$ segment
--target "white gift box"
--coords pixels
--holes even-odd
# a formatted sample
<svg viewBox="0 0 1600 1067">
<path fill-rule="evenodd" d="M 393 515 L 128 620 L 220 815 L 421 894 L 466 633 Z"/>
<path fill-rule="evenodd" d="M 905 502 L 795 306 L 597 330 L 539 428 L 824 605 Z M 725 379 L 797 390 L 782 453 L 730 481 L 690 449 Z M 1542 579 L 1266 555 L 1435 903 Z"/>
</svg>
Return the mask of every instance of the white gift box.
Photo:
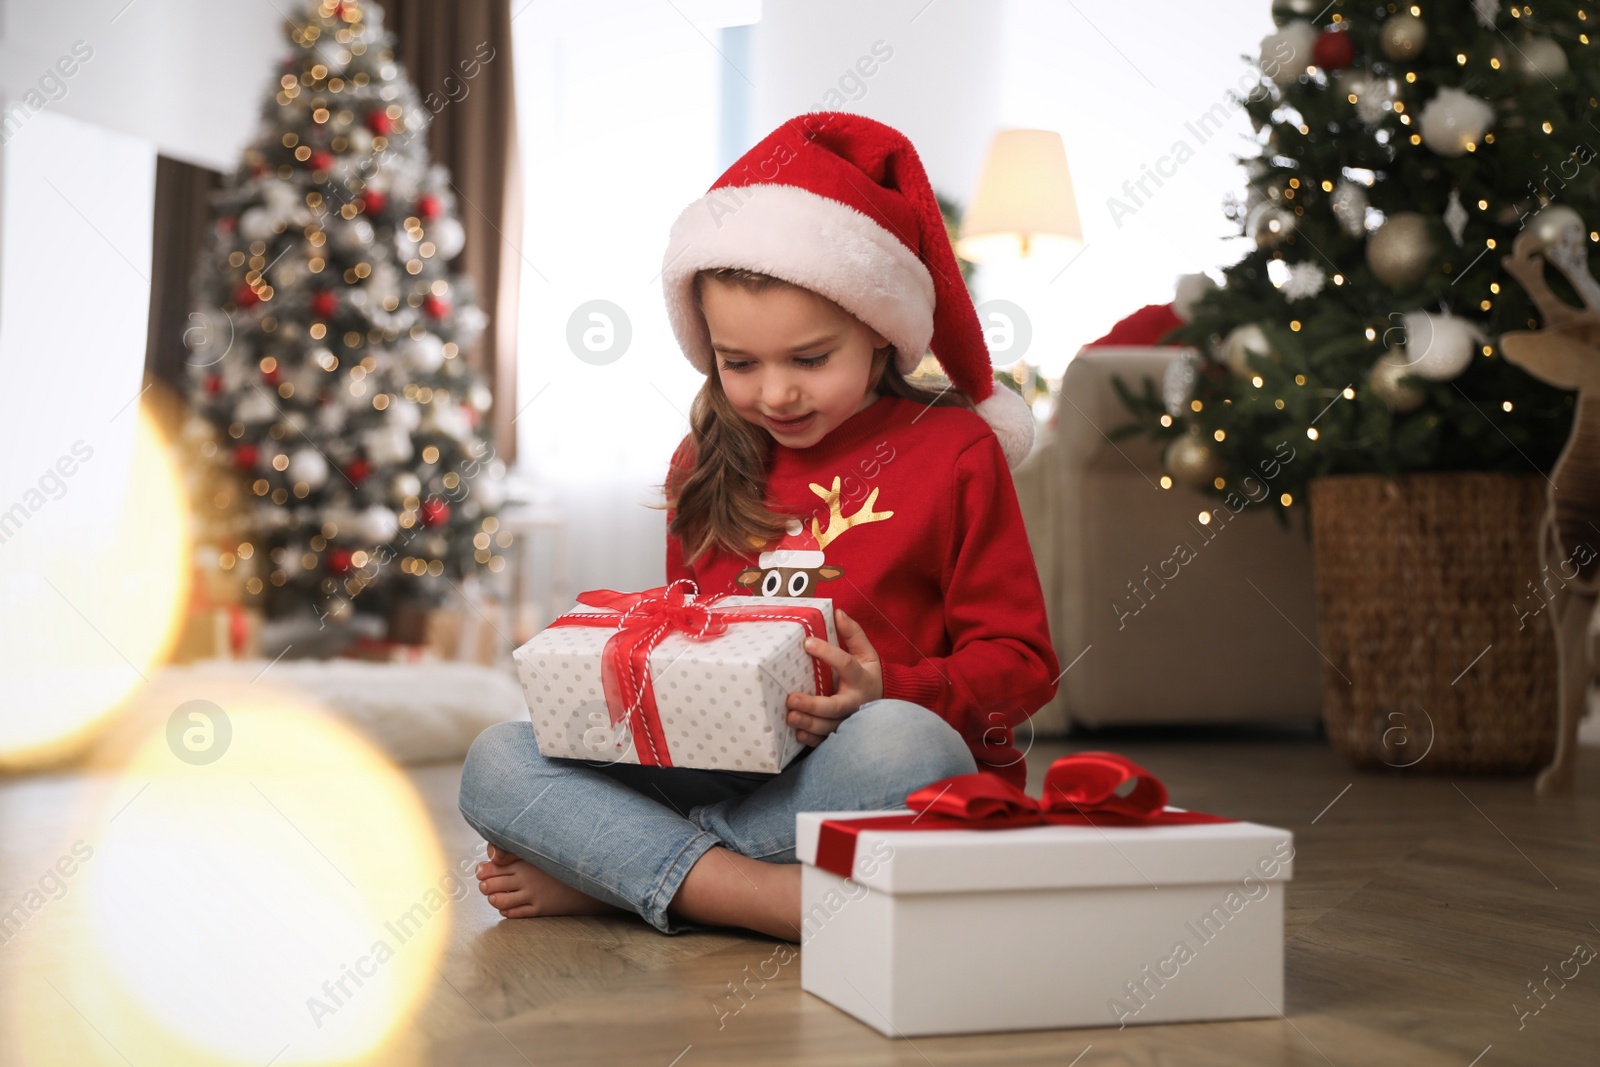
<svg viewBox="0 0 1600 1067">
<path fill-rule="evenodd" d="M 788 694 L 795 692 L 816 693 L 814 658 L 803 649 L 804 629 L 799 623 L 778 620 L 731 622 L 725 634 L 701 641 L 679 632 L 669 632 L 651 651 L 648 663 L 671 766 L 737 771 L 778 773 L 805 748 L 786 721 Z M 573 625 L 546 627 L 512 654 L 542 756 L 641 764 L 636 739 L 626 718 L 613 729 L 601 680 L 602 653 L 614 627 Z M 821 610 L 830 643 L 837 643 L 830 598 L 724 597 L 710 606 L 811 607 Z M 620 612 L 578 603 L 567 613 L 614 617 Z"/>
<path fill-rule="evenodd" d="M 815 865 L 822 822 L 896 812 L 800 812 L 797 817 L 797 856 L 802 862 L 801 987 L 890 1037 L 1277 1016 L 1283 1003 L 1283 885 L 1292 877 L 1293 837 L 1288 830 L 1246 822 L 1133 827 L 1049 825 L 993 830 L 860 830 L 849 881 Z"/>
</svg>

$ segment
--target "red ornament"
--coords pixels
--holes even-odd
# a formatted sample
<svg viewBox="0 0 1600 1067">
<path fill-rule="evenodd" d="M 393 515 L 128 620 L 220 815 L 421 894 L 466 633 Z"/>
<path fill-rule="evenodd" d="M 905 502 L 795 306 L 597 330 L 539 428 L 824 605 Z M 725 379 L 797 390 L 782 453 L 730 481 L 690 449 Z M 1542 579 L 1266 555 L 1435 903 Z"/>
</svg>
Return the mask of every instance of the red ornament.
<svg viewBox="0 0 1600 1067">
<path fill-rule="evenodd" d="M 392 122 L 385 110 L 375 110 L 368 113 L 366 117 L 366 125 L 373 134 L 379 136 L 388 136 L 392 129 Z"/>
<path fill-rule="evenodd" d="M 350 461 L 345 468 L 345 474 L 350 481 L 358 486 L 371 474 L 371 465 L 366 459 L 358 457 Z"/>
<path fill-rule="evenodd" d="M 217 225 L 219 232 L 225 234 L 231 234 L 236 230 L 237 217 L 232 215 L 226 215 L 219 218 Z"/>
<path fill-rule="evenodd" d="M 326 569 L 333 574 L 343 575 L 350 572 L 352 565 L 352 554 L 350 550 L 339 546 L 328 548 L 324 561 Z"/>
<path fill-rule="evenodd" d="M 256 292 L 248 283 L 241 282 L 234 288 L 232 300 L 236 307 L 245 310 L 252 308 L 260 302 L 260 298 Z"/>
<path fill-rule="evenodd" d="M 476 429 L 480 418 L 479 413 L 475 408 L 468 405 L 462 405 L 461 409 L 470 427 Z"/>
<path fill-rule="evenodd" d="M 337 298 L 334 292 L 330 290 L 320 290 L 312 295 L 310 307 L 311 313 L 315 318 L 326 319 L 333 317 L 337 309 Z"/>
<path fill-rule="evenodd" d="M 422 307 L 426 314 L 436 320 L 441 319 L 450 312 L 451 307 L 448 301 L 430 293 L 423 302 Z"/>
<path fill-rule="evenodd" d="M 255 468 L 259 458 L 259 450 L 254 444 L 244 443 L 234 447 L 232 454 L 233 466 L 238 472 L 245 473 Z"/>
<path fill-rule="evenodd" d="M 333 161 L 332 155 L 326 151 L 322 150 L 312 151 L 309 160 L 310 167 L 314 171 L 321 171 L 329 169 L 332 165 Z"/>
<path fill-rule="evenodd" d="M 382 213 L 387 205 L 387 196 L 383 191 L 376 189 L 369 189 L 363 195 L 363 199 L 366 213 L 370 215 L 377 215 Z"/>
<path fill-rule="evenodd" d="M 430 527 L 441 525 L 449 520 L 451 512 L 447 502 L 438 498 L 432 498 L 422 503 L 420 510 L 420 519 L 423 526 Z"/>
<path fill-rule="evenodd" d="M 206 394 L 214 396 L 220 394 L 222 387 L 222 380 L 220 375 L 213 374 L 207 376 L 205 380 L 204 387 Z"/>
<path fill-rule="evenodd" d="M 1325 70 L 1336 71 L 1349 67 L 1354 59 L 1355 47 L 1353 40 L 1347 32 L 1325 28 L 1314 41 L 1312 57 L 1313 63 Z"/>
<path fill-rule="evenodd" d="M 438 217 L 442 210 L 439 200 L 431 194 L 425 194 L 417 199 L 416 204 L 417 213 L 421 218 L 431 220 Z"/>
<path fill-rule="evenodd" d="M 262 372 L 263 379 L 269 384 L 276 385 L 282 380 L 282 373 L 275 365 L 273 369 Z"/>
</svg>

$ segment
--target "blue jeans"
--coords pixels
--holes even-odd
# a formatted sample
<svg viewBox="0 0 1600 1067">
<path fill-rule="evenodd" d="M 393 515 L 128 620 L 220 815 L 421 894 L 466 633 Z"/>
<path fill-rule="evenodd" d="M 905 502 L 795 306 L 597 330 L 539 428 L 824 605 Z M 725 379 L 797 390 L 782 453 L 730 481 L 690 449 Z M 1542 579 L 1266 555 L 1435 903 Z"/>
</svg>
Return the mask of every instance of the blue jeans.
<svg viewBox="0 0 1600 1067">
<path fill-rule="evenodd" d="M 670 917 L 667 911 L 689 871 L 704 853 L 717 844 L 746 856 L 772 862 L 795 863 L 796 814 L 801 811 L 861 811 L 900 808 L 907 794 L 941 778 L 976 771 L 975 760 L 960 734 L 936 713 L 906 700 L 882 699 L 866 703 L 816 746 L 807 748 L 777 775 L 548 758 L 539 753 L 530 721 L 503 722 L 487 729 L 472 743 L 462 774 L 459 808 L 466 821 L 484 838 L 592 897 L 634 911 L 666 935 L 711 928 Z"/>
</svg>

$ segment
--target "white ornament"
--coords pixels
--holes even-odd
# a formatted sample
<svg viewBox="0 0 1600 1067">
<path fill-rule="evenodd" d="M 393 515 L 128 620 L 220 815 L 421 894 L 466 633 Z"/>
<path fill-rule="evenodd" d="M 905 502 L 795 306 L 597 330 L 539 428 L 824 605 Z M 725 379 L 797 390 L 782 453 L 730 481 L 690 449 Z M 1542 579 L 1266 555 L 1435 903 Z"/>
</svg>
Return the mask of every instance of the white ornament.
<svg viewBox="0 0 1600 1067">
<path fill-rule="evenodd" d="M 363 435 L 363 447 L 368 457 L 375 463 L 381 465 L 391 465 L 408 461 L 414 453 L 409 431 L 403 426 L 392 423 L 381 428 L 369 431 Z"/>
<path fill-rule="evenodd" d="M 409 471 L 402 471 L 395 475 L 391 484 L 391 498 L 403 503 L 406 499 L 419 496 L 421 491 L 421 482 L 417 475 Z"/>
<path fill-rule="evenodd" d="M 304 483 L 314 489 L 326 483 L 329 473 L 329 464 L 325 457 L 314 448 L 304 448 L 291 453 L 286 473 L 292 483 Z"/>
<path fill-rule="evenodd" d="M 1280 87 L 1292 84 L 1303 74 L 1311 63 L 1312 51 L 1318 32 L 1310 21 L 1296 20 L 1286 24 L 1276 33 L 1263 37 L 1260 46 L 1259 65 L 1271 80 Z"/>
<path fill-rule="evenodd" d="M 460 253 L 465 244 L 465 234 L 464 229 L 458 220 L 448 215 L 437 219 L 429 225 L 427 233 L 436 246 L 437 255 L 444 261 L 450 260 Z"/>
<path fill-rule="evenodd" d="M 418 405 L 412 401 L 402 398 L 397 398 L 391 404 L 389 408 L 390 423 L 401 428 L 408 433 L 416 430 L 420 425 L 422 413 Z"/>
<path fill-rule="evenodd" d="M 248 423 L 256 423 L 270 421 L 277 415 L 277 409 L 272 400 L 257 387 L 245 393 L 235 409 L 235 415 L 238 420 Z"/>
<path fill-rule="evenodd" d="M 238 221 L 238 232 L 245 238 L 252 241 L 268 239 L 273 233 L 273 222 L 267 209 L 260 207 L 252 207 L 241 214 Z"/>
<path fill-rule="evenodd" d="M 482 333 L 487 324 L 488 315 L 475 305 L 458 306 L 454 311 L 453 316 L 456 328 L 458 345 L 463 348 L 470 347 Z"/>
<path fill-rule="evenodd" d="M 334 228 L 334 243 L 341 250 L 350 254 L 357 255 L 366 251 L 372 246 L 375 240 L 375 233 L 372 224 L 365 218 L 359 216 Z"/>
<path fill-rule="evenodd" d="M 430 403 L 427 407 L 427 412 L 422 424 L 423 432 L 443 435 L 459 441 L 469 439 L 472 435 L 472 427 L 461 407 L 450 401 Z"/>
<path fill-rule="evenodd" d="M 1436 154 L 1449 158 L 1458 157 L 1468 151 L 1467 145 L 1480 143 L 1493 118 L 1493 108 L 1485 101 L 1456 88 L 1447 87 L 1441 89 L 1423 108 L 1417 120 L 1423 143 Z"/>
<path fill-rule="evenodd" d="M 1167 413 L 1174 419 L 1181 417 L 1186 413 L 1198 378 L 1198 371 L 1201 361 L 1198 353 L 1188 349 L 1168 364 L 1163 377 L 1162 395 Z"/>
<path fill-rule="evenodd" d="M 1467 368 L 1478 345 L 1487 343 L 1487 336 L 1476 323 L 1448 314 L 1436 315 L 1422 311 L 1411 311 L 1403 316 L 1405 353 L 1403 366 L 1406 372 L 1435 381 L 1447 381 L 1455 378 Z"/>
<path fill-rule="evenodd" d="M 1347 97 L 1356 96 L 1354 107 L 1360 120 L 1369 125 L 1379 123 L 1391 109 L 1399 91 L 1398 81 L 1391 77 L 1377 77 L 1367 70 L 1352 69 L 1338 72 L 1336 79 L 1339 91 Z"/>
<path fill-rule="evenodd" d="M 433 334 L 424 334 L 420 337 L 409 337 L 402 342 L 401 349 L 413 369 L 422 373 L 433 373 L 444 363 L 444 344 L 438 336 Z"/>
<path fill-rule="evenodd" d="M 1282 287 L 1282 291 L 1287 301 L 1293 301 L 1316 296 L 1323 288 L 1327 280 L 1327 275 L 1317 263 L 1307 260 L 1290 265 L 1288 278 Z"/>
<path fill-rule="evenodd" d="M 1468 214 L 1460 200 L 1459 190 L 1452 189 L 1447 208 L 1443 215 L 1443 219 L 1453 241 L 1458 247 L 1462 245 L 1465 227 L 1468 221 Z"/>
<path fill-rule="evenodd" d="M 397 535 L 399 528 L 398 518 L 394 511 L 381 505 L 374 505 L 360 512 L 353 525 L 357 536 L 368 543 L 381 544 L 391 541 Z"/>
<path fill-rule="evenodd" d="M 1352 237 L 1360 237 L 1365 231 L 1365 219 L 1369 204 L 1367 193 L 1363 187 L 1346 179 L 1341 179 L 1330 196 L 1330 206 L 1344 231 Z"/>
<path fill-rule="evenodd" d="M 497 510 L 503 503 L 506 493 L 503 480 L 491 477 L 488 472 L 482 472 L 471 484 L 471 496 L 482 508 L 491 511 Z"/>
<path fill-rule="evenodd" d="M 1552 80 L 1566 74 L 1569 69 L 1569 61 L 1566 53 L 1558 43 L 1548 38 L 1534 37 L 1524 41 L 1517 48 L 1517 63 L 1524 81 Z"/>
<path fill-rule="evenodd" d="M 1234 328 L 1223 341 L 1223 360 L 1238 376 L 1247 377 L 1256 373 L 1246 360 L 1250 355 L 1270 356 L 1272 349 L 1266 334 L 1258 324 L 1252 323 Z"/>
<path fill-rule="evenodd" d="M 1494 29 L 1496 19 L 1500 11 L 1501 5 L 1500 0 L 1473 0 L 1473 6 L 1480 26 L 1485 29 Z"/>
<path fill-rule="evenodd" d="M 480 381 L 473 383 L 469 391 L 469 401 L 475 409 L 481 413 L 488 411 L 492 405 L 493 399 L 492 392 L 485 383 Z"/>
</svg>

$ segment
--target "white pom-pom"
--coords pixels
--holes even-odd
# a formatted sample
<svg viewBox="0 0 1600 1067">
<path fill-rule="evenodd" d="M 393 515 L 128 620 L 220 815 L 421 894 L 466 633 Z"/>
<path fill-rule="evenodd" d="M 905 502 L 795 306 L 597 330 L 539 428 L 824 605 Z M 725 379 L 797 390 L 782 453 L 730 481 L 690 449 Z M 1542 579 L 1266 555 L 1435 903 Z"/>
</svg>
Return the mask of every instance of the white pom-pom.
<svg viewBox="0 0 1600 1067">
<path fill-rule="evenodd" d="M 1035 420 L 1032 410 L 1020 395 L 1006 386 L 997 383 L 990 396 L 976 405 L 976 411 L 994 430 L 1010 468 L 1015 469 L 1031 451 L 1035 433 Z"/>
<path fill-rule="evenodd" d="M 1209 292 L 1214 291 L 1218 288 L 1215 282 L 1207 275 L 1203 273 L 1181 274 L 1177 280 L 1174 299 L 1172 305 L 1174 313 L 1182 320 L 1186 322 L 1190 321 L 1197 304 Z"/>
</svg>

